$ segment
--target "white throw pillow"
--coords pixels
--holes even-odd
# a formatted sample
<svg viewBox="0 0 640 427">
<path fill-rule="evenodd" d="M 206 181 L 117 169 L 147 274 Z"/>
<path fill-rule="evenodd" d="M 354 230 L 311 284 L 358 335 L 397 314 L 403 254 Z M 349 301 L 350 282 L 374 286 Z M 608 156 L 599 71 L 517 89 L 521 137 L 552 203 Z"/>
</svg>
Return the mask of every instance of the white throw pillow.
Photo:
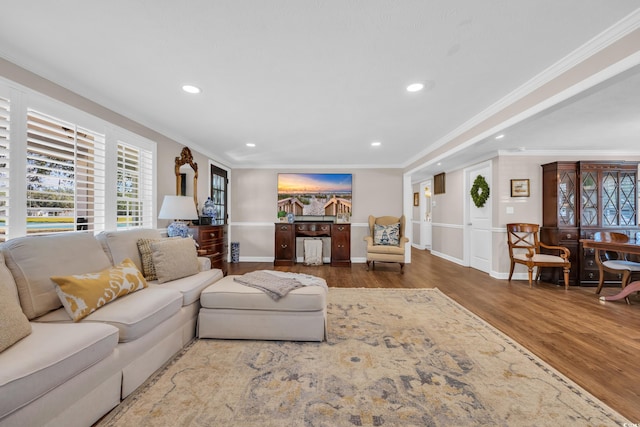
<svg viewBox="0 0 640 427">
<path fill-rule="evenodd" d="M 197 252 L 194 240 L 190 237 L 181 239 L 173 239 L 151 242 L 153 264 L 154 264 L 158 281 L 160 283 L 164 283 L 173 280 L 193 275 L 199 273 L 199 262 L 197 256 Z"/>
<path fill-rule="evenodd" d="M 1 352 L 31 333 L 31 325 L 22 310 L 17 298 L 17 294 L 13 280 L 10 272 L 4 263 L 4 259 L 0 252 L 0 352 Z"/>
</svg>

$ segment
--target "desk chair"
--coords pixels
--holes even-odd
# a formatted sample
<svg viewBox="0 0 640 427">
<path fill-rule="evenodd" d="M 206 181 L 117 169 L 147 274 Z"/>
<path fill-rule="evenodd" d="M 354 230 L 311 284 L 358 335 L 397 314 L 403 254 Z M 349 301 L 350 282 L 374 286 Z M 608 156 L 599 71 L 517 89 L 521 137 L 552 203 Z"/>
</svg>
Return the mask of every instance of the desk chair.
<svg viewBox="0 0 640 427">
<path fill-rule="evenodd" d="M 631 255 L 619 252 L 598 249 L 594 257 L 599 269 L 599 283 L 595 293 L 599 295 L 604 283 L 604 271 L 620 275 L 621 281 L 621 287 L 624 289 L 634 274 L 640 274 L 640 263 L 632 261 Z M 594 240 L 608 242 L 618 242 L 625 243 L 629 241 L 629 237 L 626 234 L 614 232 L 596 232 L 594 235 Z M 627 304 L 630 301 L 626 298 Z"/>
</svg>

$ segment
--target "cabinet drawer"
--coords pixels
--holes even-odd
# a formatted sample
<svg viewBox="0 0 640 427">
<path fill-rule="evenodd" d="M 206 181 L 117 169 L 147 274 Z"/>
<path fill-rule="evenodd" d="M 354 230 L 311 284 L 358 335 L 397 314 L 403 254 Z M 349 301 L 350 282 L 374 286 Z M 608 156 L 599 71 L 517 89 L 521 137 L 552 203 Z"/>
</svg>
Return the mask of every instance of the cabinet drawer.
<svg viewBox="0 0 640 427">
<path fill-rule="evenodd" d="M 575 241 L 579 239 L 579 234 L 577 230 L 573 231 L 566 231 L 560 230 L 558 233 L 558 237 L 560 242 L 562 242 Z"/>
<path fill-rule="evenodd" d="M 205 256 L 223 254 L 225 250 L 225 246 L 224 242 L 219 242 L 219 243 L 207 245 L 200 245 L 199 252 Z"/>
</svg>

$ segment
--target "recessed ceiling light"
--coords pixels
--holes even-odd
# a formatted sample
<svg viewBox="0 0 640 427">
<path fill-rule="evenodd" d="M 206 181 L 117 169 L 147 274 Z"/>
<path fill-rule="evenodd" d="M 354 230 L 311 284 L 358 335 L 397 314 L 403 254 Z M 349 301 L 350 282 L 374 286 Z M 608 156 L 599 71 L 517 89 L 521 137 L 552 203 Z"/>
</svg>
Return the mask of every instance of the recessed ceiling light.
<svg viewBox="0 0 640 427">
<path fill-rule="evenodd" d="M 407 86 L 406 90 L 409 92 L 417 92 L 423 89 L 424 88 L 424 84 L 420 83 L 414 83 Z"/>
<path fill-rule="evenodd" d="M 504 134 L 500 134 L 496 136 L 495 139 L 501 139 L 505 137 L 505 136 Z"/>
<path fill-rule="evenodd" d="M 375 141 L 371 143 L 371 146 L 376 147 L 381 146 L 381 142 L 377 141 Z"/>
<path fill-rule="evenodd" d="M 249 147 L 254 147 L 257 145 L 254 143 L 246 143 L 246 146 Z"/>
<path fill-rule="evenodd" d="M 439 162 L 438 161 L 437 166 L 439 166 L 443 163 Z"/>
<path fill-rule="evenodd" d="M 191 85 L 183 85 L 182 88 L 182 90 L 188 93 L 195 94 L 201 93 L 201 89 L 195 86 Z"/>
</svg>

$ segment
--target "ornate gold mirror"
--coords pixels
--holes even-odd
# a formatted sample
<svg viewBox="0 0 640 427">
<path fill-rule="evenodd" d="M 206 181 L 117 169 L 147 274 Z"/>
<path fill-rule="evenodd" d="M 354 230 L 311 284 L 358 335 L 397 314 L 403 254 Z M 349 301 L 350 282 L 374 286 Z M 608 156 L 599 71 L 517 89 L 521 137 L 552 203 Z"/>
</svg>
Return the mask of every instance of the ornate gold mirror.
<svg viewBox="0 0 640 427">
<path fill-rule="evenodd" d="M 192 193 L 196 207 L 198 206 L 197 195 L 198 165 L 193 160 L 192 153 L 188 147 L 184 147 L 181 152 L 180 156 L 175 158 L 176 191 L 176 195 L 186 196 Z"/>
</svg>

